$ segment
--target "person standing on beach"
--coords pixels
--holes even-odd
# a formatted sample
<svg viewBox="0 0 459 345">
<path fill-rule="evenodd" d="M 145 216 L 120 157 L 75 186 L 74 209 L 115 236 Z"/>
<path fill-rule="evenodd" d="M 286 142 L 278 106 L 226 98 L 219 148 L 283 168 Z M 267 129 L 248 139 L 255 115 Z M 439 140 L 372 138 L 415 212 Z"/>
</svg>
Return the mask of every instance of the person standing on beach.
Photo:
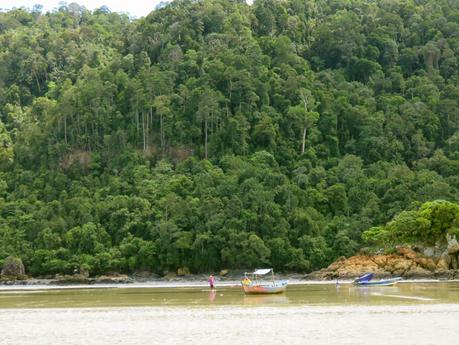
<svg viewBox="0 0 459 345">
<path fill-rule="evenodd" d="M 215 289 L 215 279 L 213 275 L 210 275 L 208 281 L 208 282 L 210 286 L 211 290 Z"/>
</svg>

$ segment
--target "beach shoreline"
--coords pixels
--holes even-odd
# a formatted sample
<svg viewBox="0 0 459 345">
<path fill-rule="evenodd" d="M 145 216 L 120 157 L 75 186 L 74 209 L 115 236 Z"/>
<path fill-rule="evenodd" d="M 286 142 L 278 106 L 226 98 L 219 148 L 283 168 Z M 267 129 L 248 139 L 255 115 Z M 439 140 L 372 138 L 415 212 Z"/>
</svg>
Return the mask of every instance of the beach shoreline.
<svg viewBox="0 0 459 345">
<path fill-rule="evenodd" d="M 62 289 L 80 289 L 103 288 L 185 288 L 208 287 L 207 279 L 201 275 L 192 275 L 194 276 L 179 277 L 172 279 L 165 279 L 161 278 L 136 280 L 131 278 L 128 282 L 110 281 L 104 279 L 103 283 L 96 278 L 90 283 L 58 282 L 54 279 L 41 279 L 33 278 L 25 280 L 15 281 L 3 281 L 0 285 L 0 290 L 27 290 Z M 285 279 L 289 281 L 289 285 L 309 285 L 348 284 L 352 283 L 353 279 L 330 279 L 324 280 L 300 278 L 296 275 L 279 275 L 278 279 Z M 409 282 L 428 283 L 435 283 L 459 281 L 458 279 L 446 279 L 434 277 L 429 278 L 423 277 L 421 278 L 415 278 L 405 279 L 399 282 L 401 284 Z M 216 287 L 240 287 L 240 280 L 233 277 L 229 278 L 217 277 L 216 282 Z"/>
</svg>

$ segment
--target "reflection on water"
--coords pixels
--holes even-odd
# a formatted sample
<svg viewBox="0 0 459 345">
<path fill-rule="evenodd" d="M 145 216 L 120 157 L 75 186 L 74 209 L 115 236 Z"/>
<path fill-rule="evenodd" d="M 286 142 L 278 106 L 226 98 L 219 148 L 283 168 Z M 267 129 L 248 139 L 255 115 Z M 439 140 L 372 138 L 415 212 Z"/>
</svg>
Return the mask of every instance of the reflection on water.
<svg viewBox="0 0 459 345">
<path fill-rule="evenodd" d="M 440 283 L 400 283 L 394 286 L 378 287 L 358 287 L 351 284 L 325 284 L 295 285 L 289 286 L 285 294 L 275 295 L 251 295 L 245 296 L 240 286 L 219 287 L 216 291 L 201 287 L 159 288 L 133 288 L 125 287 L 119 288 L 77 289 L 31 290 L 27 289 L 9 290 L 0 290 L 0 308 L 51 308 L 87 307 L 184 306 L 217 306 L 268 305 L 275 304 L 281 306 L 306 305 L 385 305 L 431 303 L 459 303 L 459 282 L 442 282 Z"/>
<path fill-rule="evenodd" d="M 278 294 L 274 295 L 245 295 L 243 301 L 244 305 L 259 305 L 280 304 L 287 304 L 289 301 L 288 297 L 284 294 Z"/>
<path fill-rule="evenodd" d="M 216 290 L 211 290 L 209 293 L 209 300 L 210 302 L 214 302 L 216 297 L 216 292 L 217 294 Z"/>
</svg>

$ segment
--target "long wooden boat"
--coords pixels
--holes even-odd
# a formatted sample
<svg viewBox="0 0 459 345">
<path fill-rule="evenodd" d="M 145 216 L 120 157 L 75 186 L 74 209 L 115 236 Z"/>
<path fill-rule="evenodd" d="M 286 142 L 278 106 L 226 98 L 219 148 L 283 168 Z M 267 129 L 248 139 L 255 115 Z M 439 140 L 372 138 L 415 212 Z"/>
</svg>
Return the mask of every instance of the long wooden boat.
<svg viewBox="0 0 459 345">
<path fill-rule="evenodd" d="M 274 279 L 274 274 L 272 269 L 258 269 L 251 273 L 252 279 L 249 278 L 246 273 L 241 283 L 243 290 L 245 294 L 276 294 L 285 292 L 288 284 L 288 280 L 276 281 Z M 272 281 L 268 282 L 260 282 L 259 280 L 260 276 L 264 276 L 270 272 L 272 273 Z"/>
<path fill-rule="evenodd" d="M 394 285 L 403 278 L 399 277 L 378 280 L 376 281 L 372 280 L 373 276 L 373 274 L 372 273 L 368 273 L 354 280 L 354 285 L 361 286 L 390 286 Z"/>
<path fill-rule="evenodd" d="M 257 284 L 243 285 L 243 289 L 246 294 L 273 294 L 282 293 L 286 291 L 287 285 L 288 283 L 285 281 L 281 281 L 273 284 Z"/>
</svg>

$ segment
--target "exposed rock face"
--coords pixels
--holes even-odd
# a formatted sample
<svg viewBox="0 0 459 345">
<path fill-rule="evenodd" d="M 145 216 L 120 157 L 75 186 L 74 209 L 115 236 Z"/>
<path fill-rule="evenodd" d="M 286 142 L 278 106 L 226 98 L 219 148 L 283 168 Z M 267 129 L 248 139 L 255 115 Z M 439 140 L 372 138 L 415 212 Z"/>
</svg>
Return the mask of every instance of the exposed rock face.
<svg viewBox="0 0 459 345">
<path fill-rule="evenodd" d="M 437 263 L 437 269 L 443 271 L 445 271 L 449 269 L 451 262 L 451 257 L 449 256 L 447 251 L 445 251 L 441 256 Z"/>
<path fill-rule="evenodd" d="M 435 262 L 432 258 L 422 257 L 418 257 L 414 259 L 413 259 L 418 265 L 419 266 L 429 271 L 435 271 L 435 270 L 437 266 Z"/>
<path fill-rule="evenodd" d="M 164 277 L 164 279 L 169 280 L 173 280 L 177 278 L 177 274 L 173 272 L 171 272 L 167 273 Z"/>
<path fill-rule="evenodd" d="M 67 275 L 56 274 L 55 279 L 56 280 L 52 280 L 52 284 L 61 285 L 82 284 L 90 284 L 90 278 L 83 274 L 79 274 Z"/>
<path fill-rule="evenodd" d="M 447 241 L 448 243 L 447 248 L 448 254 L 455 254 L 459 252 L 459 244 L 455 236 L 451 236 L 447 235 Z"/>
<path fill-rule="evenodd" d="M 397 250 L 398 254 L 400 254 L 404 257 L 408 259 L 413 260 L 419 257 L 419 254 L 412 249 L 411 248 L 403 247 L 399 247 Z"/>
<path fill-rule="evenodd" d="M 429 257 L 433 257 L 435 253 L 434 248 L 432 247 L 427 247 L 425 248 L 424 248 L 423 252 L 424 256 Z"/>
<path fill-rule="evenodd" d="M 396 275 L 402 275 L 406 272 L 410 270 L 415 263 L 410 259 L 405 257 L 394 257 L 392 256 L 388 261 L 385 267 L 382 267 L 384 270 Z"/>
<path fill-rule="evenodd" d="M 410 271 L 405 272 L 404 276 L 407 278 L 428 278 L 432 276 L 432 271 L 421 267 L 419 266 L 418 266 L 414 268 L 409 270 Z"/>
<path fill-rule="evenodd" d="M 334 272 L 334 277 L 339 278 L 346 278 L 358 276 L 367 272 L 383 273 L 379 266 L 374 262 L 370 256 L 363 255 L 359 255 L 350 258 L 338 261 L 331 265 L 329 269 Z"/>
<path fill-rule="evenodd" d="M 61 275 L 57 274 L 54 279 L 49 284 L 60 285 L 87 284 L 87 285 L 96 284 L 110 284 L 131 283 L 134 281 L 126 275 L 116 273 L 112 275 L 104 275 L 93 278 L 89 278 L 82 274 L 66 275 Z"/>
<path fill-rule="evenodd" d="M 442 254 L 443 252 L 443 250 L 439 247 L 426 247 L 421 250 L 421 251 L 425 257 L 433 258 L 434 259 L 438 260 Z"/>
<path fill-rule="evenodd" d="M 309 278 L 318 279 L 354 278 L 363 274 L 371 272 L 380 277 L 394 275 L 403 276 L 409 278 L 423 278 L 432 277 L 439 274 L 443 275 L 455 266 L 459 266 L 459 262 L 456 256 L 452 257 L 446 250 L 439 259 L 427 257 L 420 253 L 406 247 L 399 247 L 396 254 L 382 255 L 358 255 L 348 258 L 341 257 L 327 268 L 314 273 L 308 276 Z"/>
<path fill-rule="evenodd" d="M 177 272 L 177 276 L 184 276 L 189 275 L 191 274 L 188 268 L 186 267 L 182 267 L 184 268 L 178 268 Z"/>
<path fill-rule="evenodd" d="M 396 254 L 384 255 L 373 255 L 365 254 L 357 255 L 347 259 L 342 257 L 337 260 L 327 268 L 308 275 L 308 278 L 317 279 L 352 278 L 356 277 L 365 273 L 371 272 L 378 276 L 396 275 L 410 277 L 441 277 L 446 278 L 459 277 L 459 242 L 454 235 L 446 234 L 446 241 L 440 239 L 434 246 L 426 247 L 422 245 L 416 245 L 411 248 L 405 247 L 398 247 Z"/>
<path fill-rule="evenodd" d="M 124 284 L 133 282 L 133 280 L 126 275 L 122 274 L 119 274 L 115 275 L 111 275 L 109 276 L 103 275 L 93 279 L 94 283 L 110 283 L 114 284 L 115 283 L 119 284 L 122 283 Z"/>
</svg>

